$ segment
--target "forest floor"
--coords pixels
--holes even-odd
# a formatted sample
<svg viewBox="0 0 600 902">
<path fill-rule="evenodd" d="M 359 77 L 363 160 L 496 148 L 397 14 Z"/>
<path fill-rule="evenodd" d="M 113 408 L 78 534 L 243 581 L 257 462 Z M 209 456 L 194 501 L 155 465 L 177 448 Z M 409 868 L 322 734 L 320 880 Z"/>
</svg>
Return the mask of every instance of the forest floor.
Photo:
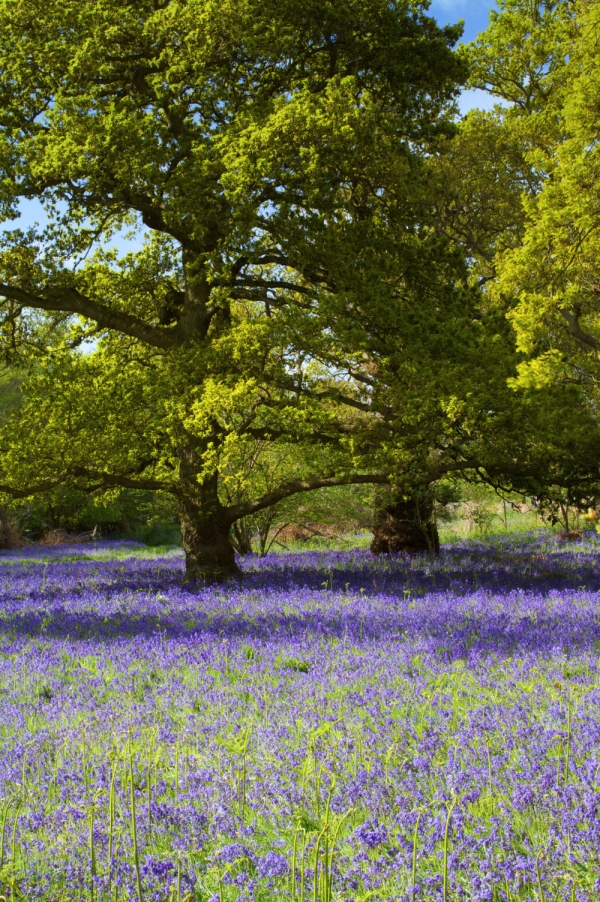
<svg viewBox="0 0 600 902">
<path fill-rule="evenodd" d="M 184 587 L 182 553 L 124 542 L 28 549 L 0 554 L 0 897 L 49 902 L 180 902 L 392 900 L 396 902 L 491 902 L 596 900 L 600 893 L 600 538 L 593 533 L 569 545 L 540 533 L 451 543 L 434 561 L 427 556 L 375 559 L 366 550 L 281 553 L 242 560 L 245 579 L 222 587 Z"/>
</svg>

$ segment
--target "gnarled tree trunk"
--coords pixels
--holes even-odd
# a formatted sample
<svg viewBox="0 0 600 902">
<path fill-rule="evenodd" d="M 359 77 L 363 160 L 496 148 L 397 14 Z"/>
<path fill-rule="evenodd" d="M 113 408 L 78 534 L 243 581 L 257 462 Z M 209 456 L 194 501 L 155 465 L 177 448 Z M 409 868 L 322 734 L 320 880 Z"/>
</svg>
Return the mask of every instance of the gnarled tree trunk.
<svg viewBox="0 0 600 902">
<path fill-rule="evenodd" d="M 241 573 L 236 563 L 234 549 L 230 539 L 231 519 L 218 497 L 218 478 L 217 473 L 200 481 L 196 478 L 199 471 L 198 461 L 194 451 L 182 451 L 180 455 L 180 473 L 179 500 L 182 543 L 186 557 L 186 581 L 201 581 L 220 582 Z"/>
<path fill-rule="evenodd" d="M 388 505 L 377 510 L 374 519 L 373 531 L 374 535 L 370 548 L 373 554 L 392 553 L 415 553 L 424 552 L 435 553 L 439 552 L 439 537 L 437 527 L 433 519 L 434 509 L 434 500 L 431 492 L 412 494 L 407 498 L 394 498 Z"/>
</svg>

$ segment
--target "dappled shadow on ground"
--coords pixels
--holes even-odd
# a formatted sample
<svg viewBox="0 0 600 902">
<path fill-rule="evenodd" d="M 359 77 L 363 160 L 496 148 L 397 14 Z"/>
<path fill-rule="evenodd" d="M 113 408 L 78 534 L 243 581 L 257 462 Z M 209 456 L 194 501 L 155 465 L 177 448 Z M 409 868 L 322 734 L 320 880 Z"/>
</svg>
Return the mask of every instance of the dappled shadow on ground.
<svg viewBox="0 0 600 902">
<path fill-rule="evenodd" d="M 226 594 L 240 590 L 282 591 L 301 588 L 358 591 L 396 597 L 409 591 L 414 594 L 436 591 L 449 591 L 458 594 L 479 589 L 501 590 L 524 589 L 544 592 L 568 588 L 600 590 L 600 541 L 576 542 L 567 549 L 553 540 L 524 537 L 518 541 L 462 542 L 447 547 L 434 559 L 424 554 L 374 557 L 368 551 L 279 553 L 260 558 L 253 556 L 238 558 L 243 576 L 216 590 Z M 55 549 L 33 548 L 25 558 L 22 552 L 0 553 L 0 573 L 6 576 L 5 590 L 0 584 L 0 603 L 7 590 L 29 593 L 40 590 L 46 598 L 63 595 L 67 592 L 100 590 L 107 595 L 126 592 L 160 592 L 182 587 L 192 594 L 205 587 L 184 586 L 184 561 L 182 551 L 154 557 L 139 556 L 144 547 L 134 542 L 113 543 L 119 559 L 107 559 L 111 543 L 105 542 L 86 547 L 84 554 L 78 546 Z"/>
<path fill-rule="evenodd" d="M 477 598 L 469 598 L 473 606 L 467 611 L 457 598 L 424 597 L 414 608 L 401 603 L 391 611 L 355 604 L 343 609 L 300 610 L 296 613 L 283 613 L 276 610 L 260 613 L 241 611 L 204 612 L 200 602 L 163 617 L 143 612 L 126 614 L 63 610 L 15 612 L 3 618 L 0 635 L 11 643 L 19 637 L 39 637 L 45 639 L 119 641 L 159 635 L 166 639 L 203 638 L 210 636 L 220 640 L 288 641 L 292 644 L 320 639 L 365 644 L 372 642 L 414 642 L 424 644 L 428 650 L 450 660 L 492 653 L 499 655 L 600 649 L 600 605 L 589 606 L 589 597 L 575 593 L 557 600 L 556 610 L 546 610 L 538 597 L 506 598 L 507 611 L 491 610 L 487 603 L 477 605 Z M 519 604 L 519 611 L 509 610 L 512 601 Z"/>
<path fill-rule="evenodd" d="M 415 642 L 449 659 L 493 653 L 500 655 L 543 651 L 594 649 L 600 647 L 600 552 L 591 544 L 574 551 L 530 545 L 524 549 L 472 543 L 451 547 L 433 561 L 426 556 L 376 559 L 366 552 L 289 554 L 245 560 L 246 577 L 223 586 L 183 586 L 183 556 L 95 560 L 63 550 L 63 559 L 19 560 L 5 555 L 0 563 L 0 632 L 9 643 L 19 638 L 122 640 L 159 635 L 170 639 L 212 635 L 218 639 L 303 642 L 318 639 L 351 642 Z"/>
</svg>

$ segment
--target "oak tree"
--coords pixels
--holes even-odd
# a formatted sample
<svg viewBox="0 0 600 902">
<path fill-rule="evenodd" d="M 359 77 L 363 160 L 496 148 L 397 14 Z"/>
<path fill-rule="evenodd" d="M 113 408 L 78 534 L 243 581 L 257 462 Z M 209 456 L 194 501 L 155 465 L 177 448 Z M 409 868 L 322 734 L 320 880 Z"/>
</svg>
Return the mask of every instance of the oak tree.
<svg viewBox="0 0 600 902">
<path fill-rule="evenodd" d="M 419 336 L 426 335 L 440 362 L 427 370 L 443 369 L 444 338 L 461 303 L 460 256 L 433 227 L 429 162 L 452 129 L 452 102 L 466 69 L 452 49 L 461 31 L 437 26 L 422 3 L 409 0 L 230 0 L 8 0 L 0 5 L 0 202 L 5 220 L 15 216 L 21 199 L 41 201 L 47 218 L 40 228 L 6 230 L 0 247 L 1 347 L 7 359 L 35 367 L 21 405 L 2 433 L 1 492 L 16 499 L 68 482 L 89 492 L 129 486 L 171 493 L 178 500 L 188 577 L 224 578 L 237 570 L 229 534 L 233 522 L 299 492 L 341 484 L 389 481 L 391 471 L 415 457 L 429 457 L 428 480 L 457 465 L 430 454 L 418 418 Z M 307 470 L 256 497 L 229 505 L 221 488 L 222 475 L 245 442 L 305 443 Z M 397 411 L 402 389 L 381 374 L 412 371 L 412 401 L 399 421 Z M 110 244 L 129 229 L 137 235 L 131 251 L 120 256 Z"/>
</svg>

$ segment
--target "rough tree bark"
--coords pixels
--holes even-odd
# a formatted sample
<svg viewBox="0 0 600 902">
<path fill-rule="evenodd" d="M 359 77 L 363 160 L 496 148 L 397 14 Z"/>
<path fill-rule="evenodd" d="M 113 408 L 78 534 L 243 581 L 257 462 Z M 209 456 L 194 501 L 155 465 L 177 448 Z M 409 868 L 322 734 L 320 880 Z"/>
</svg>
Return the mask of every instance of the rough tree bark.
<svg viewBox="0 0 600 902">
<path fill-rule="evenodd" d="M 199 469 L 195 451 L 181 451 L 180 456 L 180 483 L 179 500 L 182 543 L 186 557 L 186 582 L 202 581 L 219 582 L 240 574 L 235 558 L 234 548 L 230 540 L 230 529 L 233 521 L 227 509 L 220 501 L 218 495 L 218 478 L 217 473 L 199 482 L 197 476 Z"/>
<path fill-rule="evenodd" d="M 396 497 L 388 505 L 377 510 L 374 519 L 373 529 L 374 537 L 370 547 L 373 554 L 402 552 L 411 554 L 421 552 L 438 553 L 440 548 L 438 530 L 433 518 L 434 510 L 433 496 L 428 492 L 410 495 L 408 498 Z"/>
<path fill-rule="evenodd" d="M 203 581 L 220 582 L 237 575 L 241 572 L 236 564 L 234 549 L 229 537 L 231 521 L 223 515 L 225 511 L 219 503 L 215 505 L 212 497 L 208 504 L 196 504 L 190 497 L 182 499 L 180 506 L 180 514 L 182 542 L 186 557 L 186 582 Z"/>
<path fill-rule="evenodd" d="M 0 550 L 8 550 L 13 548 L 12 540 L 11 525 L 4 507 L 0 506 Z"/>
</svg>

